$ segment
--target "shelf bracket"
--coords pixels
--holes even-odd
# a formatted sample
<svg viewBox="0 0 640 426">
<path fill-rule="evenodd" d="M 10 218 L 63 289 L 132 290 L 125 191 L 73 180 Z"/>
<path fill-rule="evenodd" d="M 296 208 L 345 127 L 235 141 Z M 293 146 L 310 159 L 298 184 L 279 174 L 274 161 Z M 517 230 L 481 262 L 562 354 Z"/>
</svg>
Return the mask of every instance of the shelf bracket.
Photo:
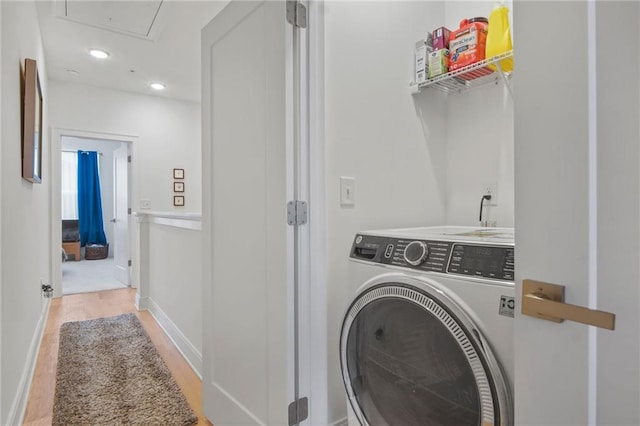
<svg viewBox="0 0 640 426">
<path fill-rule="evenodd" d="M 501 78 L 511 97 L 512 100 L 513 98 L 513 92 L 511 87 L 500 64 L 500 61 L 494 61 L 495 64 L 498 70 L 498 72 Z"/>
</svg>

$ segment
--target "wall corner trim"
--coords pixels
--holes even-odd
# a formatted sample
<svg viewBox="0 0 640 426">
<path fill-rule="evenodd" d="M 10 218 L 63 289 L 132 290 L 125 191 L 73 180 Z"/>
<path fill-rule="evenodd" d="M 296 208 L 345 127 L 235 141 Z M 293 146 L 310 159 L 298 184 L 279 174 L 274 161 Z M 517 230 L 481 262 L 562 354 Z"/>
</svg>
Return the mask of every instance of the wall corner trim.
<svg viewBox="0 0 640 426">
<path fill-rule="evenodd" d="M 24 367 L 12 405 L 9 410 L 8 416 L 4 424 L 13 425 L 17 425 L 23 423 L 29 393 L 35 370 L 37 360 L 42 340 L 46 326 L 51 299 L 44 299 L 41 314 L 35 329 L 25 361 Z"/>
<path fill-rule="evenodd" d="M 139 288 L 137 294 L 136 292 L 135 305 L 136 309 L 139 311 L 149 310 L 149 298 L 147 297 L 140 297 Z"/>
</svg>

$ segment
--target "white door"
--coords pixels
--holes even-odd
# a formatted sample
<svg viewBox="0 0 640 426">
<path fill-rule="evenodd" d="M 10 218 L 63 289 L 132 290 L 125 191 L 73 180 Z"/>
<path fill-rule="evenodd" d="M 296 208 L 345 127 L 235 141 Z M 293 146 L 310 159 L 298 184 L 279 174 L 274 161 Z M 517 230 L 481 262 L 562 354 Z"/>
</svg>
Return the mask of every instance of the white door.
<svg viewBox="0 0 640 426">
<path fill-rule="evenodd" d="M 203 344 L 203 405 L 205 414 L 216 426 L 235 425 L 287 425 L 289 405 L 298 393 L 296 358 L 295 318 L 296 294 L 296 227 L 287 226 L 286 206 L 296 193 L 294 134 L 293 70 L 294 56 L 292 47 L 295 30 L 285 19 L 285 1 L 233 1 L 202 30 L 203 180 L 204 335 Z"/>
<path fill-rule="evenodd" d="M 128 148 L 124 143 L 123 146 L 114 151 L 114 219 L 112 220 L 114 228 L 113 237 L 114 262 L 115 266 L 115 278 L 119 281 L 128 286 L 130 285 L 130 268 L 128 263 L 130 258 L 129 242 L 128 185 Z"/>
<path fill-rule="evenodd" d="M 523 304 L 522 279 L 529 279 L 565 285 L 565 303 L 615 313 L 615 331 L 608 330 L 570 321 L 556 323 L 518 314 L 515 319 L 515 424 L 523 425 L 639 425 L 640 419 L 639 269 L 640 217 L 640 161 L 639 2 L 556 2 L 516 1 L 513 6 L 515 59 L 514 82 L 515 138 L 515 203 L 517 306 Z"/>
</svg>

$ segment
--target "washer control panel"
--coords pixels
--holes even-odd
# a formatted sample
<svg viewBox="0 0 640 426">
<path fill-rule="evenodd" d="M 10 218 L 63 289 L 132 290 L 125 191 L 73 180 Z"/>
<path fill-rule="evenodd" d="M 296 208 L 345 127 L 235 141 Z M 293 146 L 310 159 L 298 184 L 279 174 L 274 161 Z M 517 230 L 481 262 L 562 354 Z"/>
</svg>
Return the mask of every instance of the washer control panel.
<svg viewBox="0 0 640 426">
<path fill-rule="evenodd" d="M 433 240 L 417 240 L 369 235 L 356 234 L 350 253 L 350 258 L 368 262 L 407 268 L 424 271 L 472 276 L 498 280 L 514 281 L 514 246 L 476 243 L 463 243 Z"/>
<path fill-rule="evenodd" d="M 448 268 L 448 272 L 452 273 L 482 277 L 487 278 L 514 281 L 514 251 L 513 247 L 508 247 L 484 245 L 458 244 L 454 244 L 451 257 Z"/>
</svg>

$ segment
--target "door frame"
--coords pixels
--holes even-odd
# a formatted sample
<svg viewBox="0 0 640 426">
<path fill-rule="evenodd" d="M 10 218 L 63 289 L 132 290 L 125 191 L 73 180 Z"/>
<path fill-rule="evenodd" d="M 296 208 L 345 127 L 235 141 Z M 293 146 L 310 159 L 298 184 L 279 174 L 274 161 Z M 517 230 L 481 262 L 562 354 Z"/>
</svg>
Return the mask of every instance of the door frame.
<svg viewBox="0 0 640 426">
<path fill-rule="evenodd" d="M 126 212 L 125 214 L 127 227 L 126 234 L 126 240 L 125 245 L 127 249 L 125 260 L 131 260 L 132 252 L 132 243 L 130 224 L 130 215 L 132 214 L 131 189 L 129 182 L 131 174 L 131 163 L 129 162 L 132 158 L 131 152 L 132 150 L 131 143 L 125 143 L 125 146 L 121 146 L 113 151 L 113 163 L 112 165 L 114 186 L 113 195 L 113 217 L 112 221 L 115 226 L 118 222 L 118 197 L 121 195 L 118 190 L 119 175 L 118 174 L 116 154 L 119 150 L 125 148 L 126 152 L 126 156 L 129 161 L 126 160 L 125 172 L 126 186 Z M 118 241 L 116 227 L 114 226 L 113 238 L 114 242 L 113 246 L 115 274 L 117 281 L 123 282 L 118 274 L 119 264 L 116 258 L 117 248 L 116 244 Z M 126 286 L 132 286 L 132 269 L 131 265 L 127 265 L 125 269 L 126 273 Z"/>
<path fill-rule="evenodd" d="M 328 355 L 337 353 L 338 342 L 328 342 L 327 317 L 327 280 L 326 276 L 327 264 L 326 242 L 327 228 L 326 218 L 325 157 L 325 143 L 324 139 L 325 123 L 325 97 L 324 72 L 325 68 L 324 45 L 324 0 L 309 0 L 307 5 L 308 9 L 308 25 L 307 30 L 308 50 L 307 54 L 308 90 L 308 117 L 309 189 L 308 193 L 309 211 L 309 279 L 301 289 L 303 300 L 310 301 L 304 306 L 308 323 L 308 360 L 306 364 L 310 370 L 306 372 L 309 382 L 309 418 L 304 422 L 311 425 L 320 424 L 328 424 L 329 418 L 328 374 Z"/>
<path fill-rule="evenodd" d="M 61 221 L 61 155 L 61 137 L 75 137 L 89 139 L 96 139 L 115 142 L 129 143 L 129 151 L 132 156 L 131 168 L 128 176 L 129 196 L 130 208 L 138 193 L 138 185 L 136 161 L 138 146 L 138 136 L 112 133 L 107 133 L 84 130 L 51 127 L 51 147 L 50 166 L 51 174 L 50 221 L 51 242 L 50 253 L 50 273 L 53 289 L 53 297 L 62 297 L 62 266 L 60 261 Z M 130 255 L 134 264 L 137 264 L 137 253 L 133 247 L 132 216 L 129 215 L 129 241 Z M 136 288 L 135 273 L 131 282 L 131 287 Z"/>
<path fill-rule="evenodd" d="M 308 202 L 309 221 L 298 229 L 298 294 L 297 298 L 298 322 L 296 343 L 298 350 L 298 370 L 299 397 L 309 397 L 308 418 L 300 424 L 328 424 L 329 413 L 328 380 L 328 357 L 331 352 L 332 342 L 328 342 L 327 335 L 326 227 L 326 214 L 324 117 L 324 0 L 299 0 L 307 9 L 307 27 L 299 30 L 298 39 L 299 67 L 297 100 L 299 108 L 298 151 L 298 173 L 299 187 L 293 198 Z"/>
</svg>

